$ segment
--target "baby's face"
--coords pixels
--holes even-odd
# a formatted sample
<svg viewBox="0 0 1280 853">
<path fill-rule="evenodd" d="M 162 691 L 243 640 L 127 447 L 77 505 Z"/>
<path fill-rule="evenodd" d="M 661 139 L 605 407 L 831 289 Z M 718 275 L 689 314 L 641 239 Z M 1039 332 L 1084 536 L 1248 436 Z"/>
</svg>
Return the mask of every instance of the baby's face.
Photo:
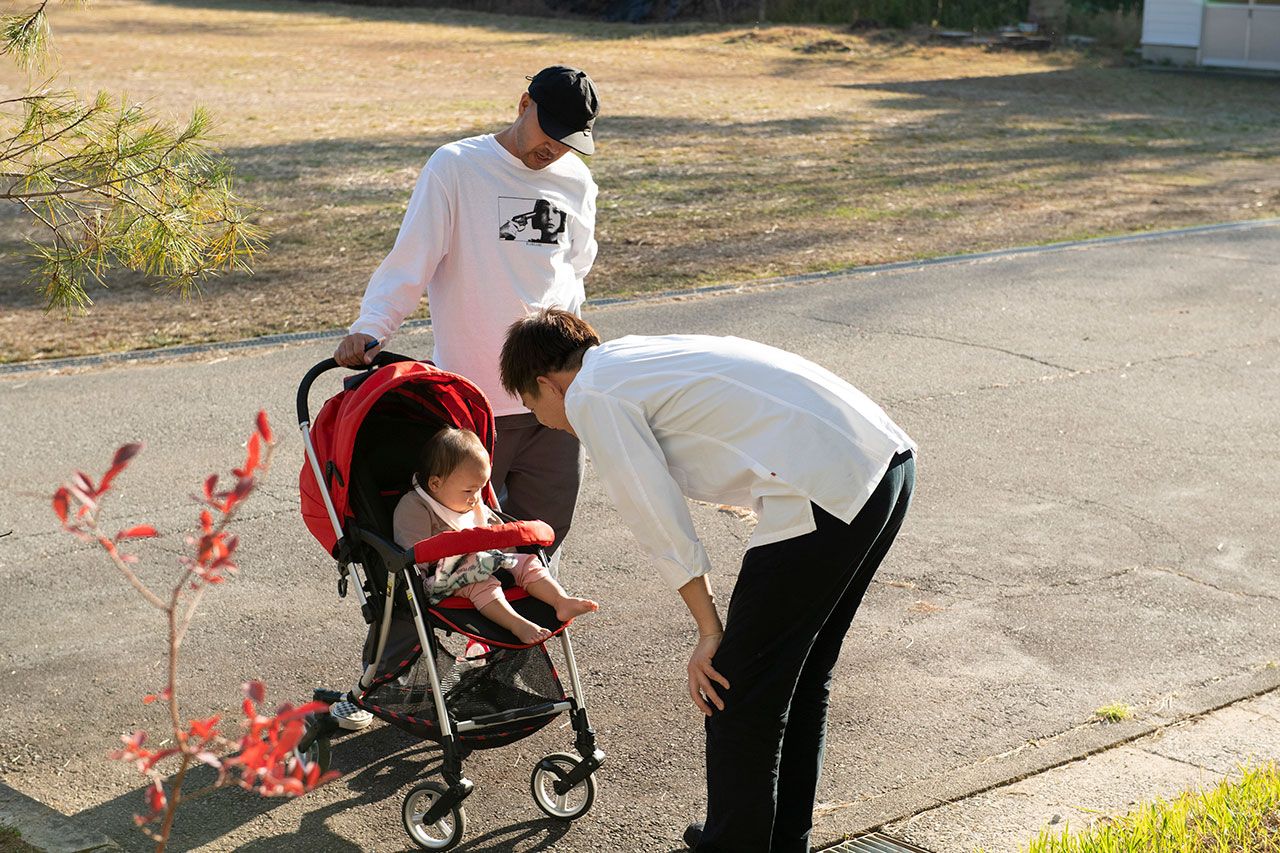
<svg viewBox="0 0 1280 853">
<path fill-rule="evenodd" d="M 446 477 L 433 476 L 428 480 L 428 493 L 442 505 L 456 512 L 464 513 L 473 510 L 482 503 L 481 493 L 490 477 L 490 466 L 487 461 L 471 460 L 460 465 Z"/>
</svg>

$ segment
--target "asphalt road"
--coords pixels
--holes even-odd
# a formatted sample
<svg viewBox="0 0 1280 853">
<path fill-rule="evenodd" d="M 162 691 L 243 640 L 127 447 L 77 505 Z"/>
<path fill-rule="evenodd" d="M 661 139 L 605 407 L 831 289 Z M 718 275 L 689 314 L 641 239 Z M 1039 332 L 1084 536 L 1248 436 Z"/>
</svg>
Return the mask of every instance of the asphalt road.
<svg viewBox="0 0 1280 853">
<path fill-rule="evenodd" d="M 802 285 L 598 309 L 588 315 L 605 337 L 676 332 L 734 334 L 794 350 L 848 378 L 884 405 L 921 445 L 918 493 L 905 529 L 857 618 L 838 668 L 817 839 L 823 842 L 1133 735 L 1133 726 L 1090 723 L 1094 708 L 1116 700 L 1131 703 L 1147 719 L 1188 713 L 1280 681 L 1280 552 L 1280 227 L 1271 225 L 846 276 Z M 240 575 L 209 596 L 187 642 L 183 665 L 187 716 L 235 715 L 242 680 L 263 677 L 273 700 L 304 700 L 313 684 L 345 686 L 355 669 L 362 626 L 353 602 L 336 599 L 331 565 L 297 516 L 296 473 L 302 454 L 292 423 L 296 382 L 333 344 L 318 342 L 175 362 L 0 378 L 0 534 L 1 608 L 0 780 L 101 828 L 132 850 L 148 847 L 130 821 L 143 804 L 137 774 L 104 758 L 120 731 L 163 728 L 161 713 L 138 699 L 162 686 L 162 624 L 93 550 L 57 530 L 45 496 L 76 468 L 100 473 L 117 444 L 142 438 L 148 444 L 109 503 L 116 522 L 152 521 L 169 535 L 139 546 L 149 578 L 169 577 L 197 512 L 189 498 L 206 473 L 238 465 L 255 410 L 266 407 L 281 435 L 277 466 L 238 524 L 243 543 Z M 607 761 L 590 816 L 568 828 L 541 818 L 528 796 L 528 774 L 537 757 L 570 746 L 568 731 L 554 727 L 518 744 L 471 757 L 468 851 L 669 851 L 703 806 L 701 720 L 684 696 L 684 663 L 696 633 L 682 606 L 642 560 L 629 532 L 589 475 L 561 572 L 566 586 L 603 604 L 577 634 L 578 653 Z M 289 851 L 401 850 L 407 846 L 398 818 L 402 793 L 436 765 L 436 751 L 380 725 L 334 747 L 342 779 L 300 801 L 261 800 L 235 790 L 217 792 L 180 810 L 173 849 Z M 701 505 L 695 509 L 725 602 L 749 529 L 734 515 Z M 401 337 L 395 349 L 426 355 L 429 333 Z"/>
</svg>

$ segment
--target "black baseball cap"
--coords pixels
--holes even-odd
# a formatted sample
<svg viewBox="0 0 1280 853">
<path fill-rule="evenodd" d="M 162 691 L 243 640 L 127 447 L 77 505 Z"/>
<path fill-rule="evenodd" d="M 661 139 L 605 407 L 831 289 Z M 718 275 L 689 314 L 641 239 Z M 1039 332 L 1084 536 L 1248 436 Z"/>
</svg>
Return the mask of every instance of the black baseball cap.
<svg viewBox="0 0 1280 853">
<path fill-rule="evenodd" d="M 528 78 L 530 82 L 528 93 L 537 106 L 537 118 L 544 133 L 581 154 L 590 155 L 594 153 L 593 126 L 599 110 L 598 97 L 594 83 L 584 71 L 564 66 L 551 66 Z"/>
</svg>

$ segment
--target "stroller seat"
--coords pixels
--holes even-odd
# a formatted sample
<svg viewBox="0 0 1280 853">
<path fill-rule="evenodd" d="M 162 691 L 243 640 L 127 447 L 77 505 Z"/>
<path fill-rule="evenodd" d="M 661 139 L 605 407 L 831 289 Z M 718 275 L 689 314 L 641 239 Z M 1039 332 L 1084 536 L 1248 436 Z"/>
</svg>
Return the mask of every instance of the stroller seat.
<svg viewBox="0 0 1280 853">
<path fill-rule="evenodd" d="M 524 649 L 536 644 L 524 644 L 513 634 L 481 614 L 467 597 L 451 596 L 427 607 L 432 621 L 441 630 L 456 632 L 489 646 L 517 649 Z M 533 597 L 520 587 L 509 587 L 504 584 L 503 593 L 513 610 L 524 618 L 552 632 L 551 636 L 557 636 L 574 621 L 562 622 L 558 619 L 552 606 Z"/>
</svg>

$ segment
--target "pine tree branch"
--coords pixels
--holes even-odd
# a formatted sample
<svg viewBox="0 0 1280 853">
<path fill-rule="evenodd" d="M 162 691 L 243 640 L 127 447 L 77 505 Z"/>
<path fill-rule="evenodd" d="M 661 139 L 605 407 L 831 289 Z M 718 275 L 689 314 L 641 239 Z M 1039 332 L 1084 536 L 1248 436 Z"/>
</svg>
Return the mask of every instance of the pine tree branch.
<svg viewBox="0 0 1280 853">
<path fill-rule="evenodd" d="M 43 139 L 32 143 L 23 148 L 13 152 L 7 150 L 0 157 L 0 162 L 13 159 L 33 149 L 49 143 L 75 128 L 99 111 L 99 107 L 95 105 L 87 110 L 80 118 L 56 132 L 47 136 Z M 79 154 L 69 155 L 54 163 L 42 166 L 36 171 L 45 171 L 50 167 L 77 157 L 86 156 L 83 152 Z"/>
<path fill-rule="evenodd" d="M 54 233 L 55 237 L 59 235 L 59 231 L 62 226 L 55 225 L 48 220 L 25 199 L 19 199 L 18 202 L 30 213 L 44 224 Z"/>
</svg>

